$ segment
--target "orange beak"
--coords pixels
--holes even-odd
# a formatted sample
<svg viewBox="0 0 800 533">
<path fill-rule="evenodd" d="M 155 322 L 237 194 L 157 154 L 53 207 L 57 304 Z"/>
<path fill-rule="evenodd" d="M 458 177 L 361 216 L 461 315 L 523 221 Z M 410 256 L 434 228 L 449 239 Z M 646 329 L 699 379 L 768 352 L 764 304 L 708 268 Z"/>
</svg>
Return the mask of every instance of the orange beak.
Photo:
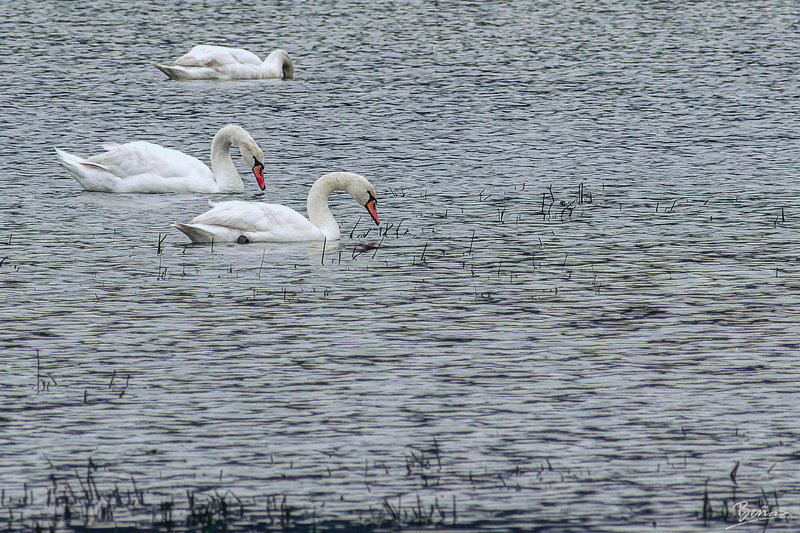
<svg viewBox="0 0 800 533">
<path fill-rule="evenodd" d="M 256 178 L 258 184 L 261 190 L 265 190 L 264 169 L 263 164 L 262 164 L 256 160 L 256 161 L 253 167 L 253 172 Z"/>
<path fill-rule="evenodd" d="M 379 221 L 377 213 L 377 203 L 376 199 L 372 198 L 365 205 L 365 206 L 376 225 L 379 225 Z"/>
</svg>

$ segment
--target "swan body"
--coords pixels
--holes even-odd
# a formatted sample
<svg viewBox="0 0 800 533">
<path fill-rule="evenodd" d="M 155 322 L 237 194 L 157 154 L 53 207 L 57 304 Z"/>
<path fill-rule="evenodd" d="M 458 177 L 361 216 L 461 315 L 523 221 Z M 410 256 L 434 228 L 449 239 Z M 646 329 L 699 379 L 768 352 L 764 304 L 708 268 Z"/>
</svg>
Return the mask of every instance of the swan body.
<svg viewBox="0 0 800 533">
<path fill-rule="evenodd" d="M 157 193 L 178 192 L 226 193 L 244 192 L 244 184 L 231 158 L 230 146 L 237 146 L 244 160 L 252 169 L 261 190 L 265 189 L 263 173 L 263 152 L 253 138 L 240 126 L 228 125 L 220 129 L 212 140 L 211 155 L 211 169 L 199 160 L 184 153 L 145 141 L 104 145 L 105 152 L 85 159 L 55 148 L 59 161 L 78 181 L 88 191 Z"/>
<path fill-rule="evenodd" d="M 328 197 L 334 190 L 345 190 L 361 205 L 365 206 L 374 221 L 378 224 L 375 191 L 370 182 L 360 175 L 342 172 L 334 172 L 322 176 L 314 183 L 309 192 L 307 203 L 308 219 L 289 207 L 281 205 L 256 202 L 234 201 L 212 203 L 212 209 L 196 217 L 187 224 L 177 222 L 172 225 L 183 232 L 194 242 L 241 242 L 288 242 L 334 240 L 340 239 L 339 227 L 328 206 Z"/>
<path fill-rule="evenodd" d="M 286 80 L 293 79 L 293 64 L 287 52 L 282 49 L 277 49 L 270 53 L 263 61 L 255 54 L 247 50 L 222 46 L 210 45 L 196 45 L 188 53 L 178 58 L 172 65 L 152 64 L 173 80 L 220 80 L 277 78 Z"/>
</svg>

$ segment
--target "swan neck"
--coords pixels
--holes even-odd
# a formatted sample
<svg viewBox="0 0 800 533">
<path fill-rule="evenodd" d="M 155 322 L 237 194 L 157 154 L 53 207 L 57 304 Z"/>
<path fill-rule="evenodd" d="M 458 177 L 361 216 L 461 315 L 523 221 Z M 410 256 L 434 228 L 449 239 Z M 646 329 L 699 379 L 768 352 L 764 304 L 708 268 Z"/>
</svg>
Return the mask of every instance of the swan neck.
<svg viewBox="0 0 800 533">
<path fill-rule="evenodd" d="M 276 71 L 282 79 L 287 80 L 293 79 L 293 63 L 287 52 L 282 49 L 276 49 L 265 58 L 263 62 L 264 67 Z"/>
<path fill-rule="evenodd" d="M 307 202 L 307 211 L 310 222 L 320 229 L 328 240 L 338 240 L 340 236 L 340 231 L 339 226 L 329 208 L 328 199 L 331 193 L 335 190 L 345 189 L 337 178 L 329 174 L 318 179 L 312 186 L 309 192 Z"/>
<path fill-rule="evenodd" d="M 211 167 L 214 178 L 220 188 L 220 192 L 241 192 L 245 189 L 242 180 L 232 160 L 230 151 L 232 144 L 232 133 L 227 127 L 220 130 L 215 136 L 212 141 L 211 150 Z"/>
</svg>

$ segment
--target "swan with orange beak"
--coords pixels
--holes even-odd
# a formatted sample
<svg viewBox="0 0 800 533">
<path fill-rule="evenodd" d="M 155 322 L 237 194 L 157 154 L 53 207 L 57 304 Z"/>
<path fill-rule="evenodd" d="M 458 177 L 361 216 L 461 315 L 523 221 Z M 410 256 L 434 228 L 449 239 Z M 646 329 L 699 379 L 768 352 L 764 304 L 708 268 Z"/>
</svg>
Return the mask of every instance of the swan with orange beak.
<svg viewBox="0 0 800 533">
<path fill-rule="evenodd" d="M 175 222 L 173 226 L 183 232 L 194 242 L 209 243 L 236 242 L 241 243 L 258 242 L 334 241 L 340 239 L 340 228 L 329 208 L 328 199 L 331 193 L 338 190 L 343 190 L 349 193 L 357 203 L 365 207 L 374 222 L 379 224 L 375 189 L 367 179 L 357 174 L 342 172 L 334 172 L 324 175 L 315 181 L 308 194 L 307 205 L 308 218 L 286 206 L 259 202 L 229 201 L 212 204 L 212 209 L 199 215 L 188 223 Z"/>
</svg>

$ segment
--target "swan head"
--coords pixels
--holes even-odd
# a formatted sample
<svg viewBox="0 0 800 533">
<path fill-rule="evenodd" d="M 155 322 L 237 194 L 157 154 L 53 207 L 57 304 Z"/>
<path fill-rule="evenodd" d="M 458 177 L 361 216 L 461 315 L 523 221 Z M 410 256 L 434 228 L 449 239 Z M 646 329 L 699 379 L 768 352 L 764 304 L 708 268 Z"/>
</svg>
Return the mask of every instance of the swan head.
<svg viewBox="0 0 800 533">
<path fill-rule="evenodd" d="M 252 170 L 256 178 L 258 185 L 262 191 L 266 188 L 264 176 L 264 156 L 263 152 L 257 144 L 253 141 L 252 146 L 244 145 L 239 147 L 243 158 L 245 162 Z"/>
<path fill-rule="evenodd" d="M 371 192 L 370 195 L 369 200 L 364 204 L 367 210 L 377 226 L 379 224 L 379 219 L 377 213 L 377 200 Z"/>
<path fill-rule="evenodd" d="M 375 190 L 372 184 L 365 178 L 359 175 L 346 173 L 343 178 L 344 184 L 344 189 L 361 205 L 365 207 L 376 225 L 379 225 L 379 220 L 377 212 L 377 200 Z"/>
<path fill-rule="evenodd" d="M 262 150 L 248 132 L 239 126 L 234 124 L 228 124 L 219 130 L 212 141 L 212 171 L 214 170 L 215 158 L 224 153 L 224 157 L 230 157 L 230 147 L 234 146 L 238 148 L 245 162 L 254 174 L 261 190 L 265 190 L 264 171 L 264 154 Z"/>
<path fill-rule="evenodd" d="M 266 58 L 265 62 L 274 62 L 281 65 L 282 77 L 283 80 L 292 80 L 294 75 L 293 63 L 287 52 L 282 49 L 276 49 Z"/>
</svg>

